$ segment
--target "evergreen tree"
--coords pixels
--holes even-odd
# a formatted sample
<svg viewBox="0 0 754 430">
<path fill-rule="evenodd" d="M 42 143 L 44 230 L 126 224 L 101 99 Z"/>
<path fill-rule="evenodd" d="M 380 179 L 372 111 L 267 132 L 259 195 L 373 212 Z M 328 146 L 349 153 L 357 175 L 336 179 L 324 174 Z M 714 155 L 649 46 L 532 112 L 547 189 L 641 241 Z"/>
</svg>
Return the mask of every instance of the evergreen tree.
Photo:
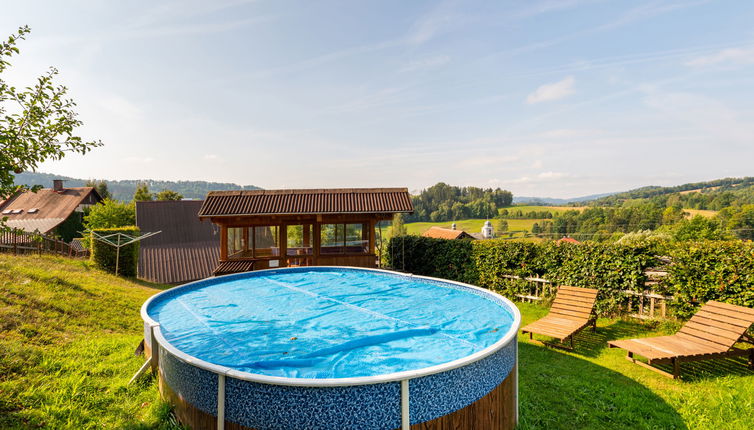
<svg viewBox="0 0 754 430">
<path fill-rule="evenodd" d="M 154 200 L 154 195 L 150 192 L 147 184 L 142 182 L 138 184 L 133 198 L 134 201 L 150 201 Z"/>
</svg>

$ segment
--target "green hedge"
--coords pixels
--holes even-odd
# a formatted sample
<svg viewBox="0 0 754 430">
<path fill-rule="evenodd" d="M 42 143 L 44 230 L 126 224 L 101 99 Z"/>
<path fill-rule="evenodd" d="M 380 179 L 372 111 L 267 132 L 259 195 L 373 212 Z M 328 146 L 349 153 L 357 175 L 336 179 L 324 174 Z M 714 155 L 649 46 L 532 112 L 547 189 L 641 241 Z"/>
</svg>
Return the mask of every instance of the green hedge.
<svg viewBox="0 0 754 430">
<path fill-rule="evenodd" d="M 693 302 L 702 303 L 713 300 L 754 308 L 754 243 L 738 241 L 705 241 L 688 243 L 677 247 L 670 252 L 674 262 L 669 269 L 669 275 L 662 284 L 670 294 L 674 294 L 677 299 L 675 305 L 677 313 L 684 318 L 692 315 L 696 309 Z"/>
<path fill-rule="evenodd" d="M 460 241 L 433 239 L 415 236 L 405 236 L 392 239 L 388 247 L 388 261 L 391 267 L 422 275 L 438 277 L 466 282 L 497 291 L 510 298 L 527 290 L 526 282 L 508 280 L 504 275 L 517 275 L 523 277 L 542 277 L 558 285 L 570 285 L 600 289 L 596 310 L 601 314 L 613 314 L 618 312 L 627 299 L 621 291 L 626 290 L 640 291 L 645 283 L 644 270 L 657 264 L 656 251 L 648 246 L 595 243 L 573 244 L 551 242 L 515 242 L 506 240 Z M 715 300 L 754 307 L 754 243 L 739 241 L 709 241 L 689 243 L 670 247 L 665 252 L 675 261 L 669 268 L 669 275 L 657 288 L 660 292 L 677 297 L 670 307 L 680 317 L 688 317 L 695 311 L 699 303 Z"/>
<path fill-rule="evenodd" d="M 116 263 L 116 248 L 92 237 L 91 239 L 91 261 L 98 267 L 111 273 L 115 273 Z M 118 272 L 119 276 L 132 277 L 137 277 L 137 271 L 139 248 L 139 241 L 135 243 L 121 247 L 119 259 Z M 95 229 L 92 231 L 104 235 L 119 232 L 134 235 L 138 235 L 140 231 L 138 227 L 134 226 L 126 227 Z"/>
</svg>

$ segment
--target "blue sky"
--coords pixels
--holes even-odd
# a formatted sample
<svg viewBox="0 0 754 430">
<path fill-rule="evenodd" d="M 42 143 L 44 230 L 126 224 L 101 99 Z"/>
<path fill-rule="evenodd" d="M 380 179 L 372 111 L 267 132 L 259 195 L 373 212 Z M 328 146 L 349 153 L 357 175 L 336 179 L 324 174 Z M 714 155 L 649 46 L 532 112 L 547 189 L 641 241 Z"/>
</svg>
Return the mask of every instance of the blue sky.
<svg viewBox="0 0 754 430">
<path fill-rule="evenodd" d="M 669 185 L 721 177 L 754 175 L 754 3 L 742 1 L 609 1 L 587 0 L 537 1 L 262 1 L 225 0 L 165 2 L 41 1 L 4 3 L 0 23 L 4 36 L 25 23 L 33 28 L 6 80 L 23 86 L 52 64 L 61 70 L 60 82 L 69 86 L 85 125 L 81 136 L 101 139 L 106 145 L 86 155 L 43 164 L 42 171 L 86 178 L 196 180 L 226 181 L 272 188 L 297 187 L 408 186 L 412 191 L 443 181 L 451 184 L 506 188 L 518 195 L 566 197 L 622 190 L 651 184 Z"/>
</svg>

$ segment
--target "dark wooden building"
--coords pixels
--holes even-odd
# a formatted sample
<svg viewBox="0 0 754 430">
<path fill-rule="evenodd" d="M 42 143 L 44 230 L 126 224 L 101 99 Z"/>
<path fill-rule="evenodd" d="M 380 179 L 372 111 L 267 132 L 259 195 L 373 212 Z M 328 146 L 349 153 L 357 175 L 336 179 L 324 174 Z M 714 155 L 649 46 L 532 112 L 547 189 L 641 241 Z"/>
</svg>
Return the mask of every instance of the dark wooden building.
<svg viewBox="0 0 754 430">
<path fill-rule="evenodd" d="M 202 221 L 196 216 L 204 202 L 200 200 L 183 200 L 179 201 L 136 201 L 136 223 L 142 232 L 154 232 L 158 231 L 162 233 L 146 238 L 140 242 L 138 268 L 138 277 L 153 282 L 167 284 L 178 284 L 201 279 L 211 276 L 219 258 L 219 228 L 208 221 Z"/>
<path fill-rule="evenodd" d="M 360 189 L 310 189 L 288 190 L 220 191 L 209 193 L 199 212 L 200 219 L 209 219 L 220 227 L 220 259 L 215 275 L 278 267 L 336 265 L 341 266 L 376 267 L 375 228 L 378 221 L 391 220 L 395 213 L 409 213 L 413 211 L 410 195 L 406 188 L 364 188 Z"/>
</svg>

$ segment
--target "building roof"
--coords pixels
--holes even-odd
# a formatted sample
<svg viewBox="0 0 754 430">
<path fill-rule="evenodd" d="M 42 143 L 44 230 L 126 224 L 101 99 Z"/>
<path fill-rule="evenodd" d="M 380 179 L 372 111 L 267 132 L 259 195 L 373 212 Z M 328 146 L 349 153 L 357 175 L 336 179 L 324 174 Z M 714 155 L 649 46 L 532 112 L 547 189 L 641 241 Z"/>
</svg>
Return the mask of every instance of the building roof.
<svg viewBox="0 0 754 430">
<path fill-rule="evenodd" d="M 563 237 L 556 242 L 559 243 L 564 243 L 562 242 L 577 244 L 581 244 L 581 242 L 575 239 L 568 237 Z"/>
<path fill-rule="evenodd" d="M 22 229 L 31 232 L 38 231 L 42 233 L 46 233 L 55 228 L 66 219 L 82 204 L 93 204 L 102 200 L 96 190 L 92 187 L 78 187 L 74 188 L 65 188 L 60 191 L 45 188 L 36 192 L 26 191 L 19 193 L 0 204 L 0 216 L 9 218 L 6 223 L 9 227 Z"/>
<path fill-rule="evenodd" d="M 203 222 L 196 216 L 204 201 L 194 200 L 184 200 L 180 201 L 136 201 L 136 223 L 142 232 L 152 232 L 161 231 L 161 233 L 141 241 L 138 272 L 140 278 L 159 283 L 176 284 L 205 278 L 211 276 L 219 257 L 219 235 L 217 227 L 210 222 Z"/>
<path fill-rule="evenodd" d="M 272 190 L 214 191 L 209 193 L 199 212 L 200 217 L 298 214 L 367 213 L 403 213 L 414 212 L 411 198 L 406 188 L 353 188 L 349 189 L 306 189 Z"/>
<path fill-rule="evenodd" d="M 457 239 L 467 239 L 469 238 L 474 239 L 474 237 L 462 230 L 456 230 L 433 226 L 422 234 L 422 236 L 426 237 L 442 239 L 448 239 L 452 240 Z"/>
</svg>

